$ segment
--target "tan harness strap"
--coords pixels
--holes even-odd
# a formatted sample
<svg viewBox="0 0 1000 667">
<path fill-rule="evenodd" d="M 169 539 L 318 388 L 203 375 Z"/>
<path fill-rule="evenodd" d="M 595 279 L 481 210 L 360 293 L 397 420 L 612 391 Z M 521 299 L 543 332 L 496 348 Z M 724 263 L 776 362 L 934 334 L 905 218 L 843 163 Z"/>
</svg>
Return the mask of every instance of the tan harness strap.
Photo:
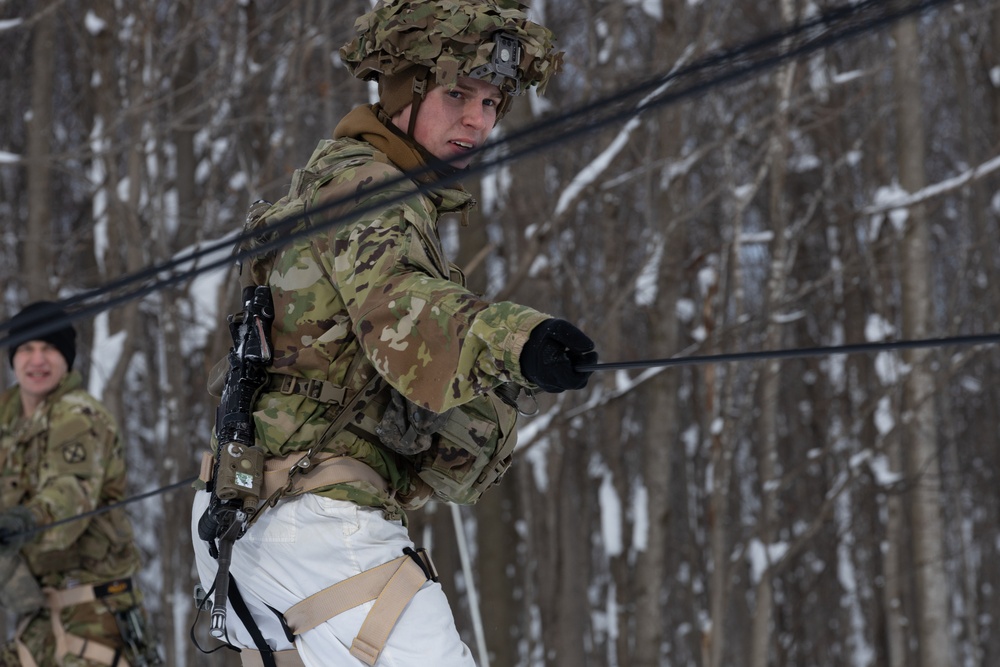
<svg viewBox="0 0 1000 667">
<path fill-rule="evenodd" d="M 213 478 L 215 460 L 212 451 L 205 451 L 202 455 L 199 472 L 199 480 L 207 485 Z"/>
<path fill-rule="evenodd" d="M 351 647 L 351 654 L 369 665 L 374 665 L 402 611 L 426 582 L 438 578 L 433 563 L 425 550 L 419 550 L 368 570 L 320 591 L 290 608 L 284 615 L 287 625 L 296 636 L 352 608 L 370 601 L 375 601 Z M 423 566 L 414 559 L 420 558 Z"/>
<path fill-rule="evenodd" d="M 93 586 L 77 586 L 71 588 L 59 590 L 49 588 L 45 590 L 50 609 L 59 609 L 87 602 L 95 601 L 97 598 Z"/>
<path fill-rule="evenodd" d="M 69 654 L 104 665 L 116 665 L 116 667 L 131 667 L 125 656 L 118 653 L 118 663 L 114 662 L 117 651 L 108 646 L 90 641 L 75 635 L 64 633 L 64 641 L 67 651 L 61 655 Z M 57 647 L 59 642 L 57 637 Z"/>
<path fill-rule="evenodd" d="M 423 572 L 410 558 L 406 559 L 411 565 L 403 563 L 387 584 L 364 621 L 358 634 L 353 641 L 350 651 L 352 655 L 373 667 L 395 624 L 405 608 L 416 594 L 428 580 Z"/>
<path fill-rule="evenodd" d="M 301 659 L 296 649 L 277 651 L 272 652 L 276 667 L 305 667 L 305 663 Z M 264 663 L 259 651 L 252 649 L 242 648 L 240 654 L 242 667 L 264 667 Z"/>
<path fill-rule="evenodd" d="M 67 632 L 62 623 L 60 611 L 64 608 L 87 602 L 98 600 L 94 585 L 85 585 L 62 590 L 43 588 L 50 613 L 52 629 L 55 641 L 55 660 L 61 664 L 64 656 L 70 654 L 103 665 L 122 667 L 131 667 L 126 658 L 114 649 L 103 644 L 85 639 Z M 37 667 L 37 663 L 21 640 L 21 636 L 33 617 L 28 617 L 19 625 L 15 638 L 15 643 L 19 659 L 22 667 Z M 126 585 L 126 579 L 112 584 Z"/>
<path fill-rule="evenodd" d="M 282 488 L 286 489 L 284 496 L 296 495 L 334 484 L 361 481 L 369 483 L 380 492 L 388 493 L 388 482 L 369 466 L 351 457 L 338 457 L 321 453 L 313 457 L 311 463 L 291 478 L 292 483 L 289 487 L 289 471 L 305 462 L 306 452 L 297 452 L 284 457 L 275 457 L 266 459 L 265 464 L 262 498 L 270 498 L 274 492 Z"/>
<path fill-rule="evenodd" d="M 31 615 L 22 620 L 17 629 L 14 640 L 20 664 L 23 667 L 37 667 L 37 664 L 27 648 L 21 640 L 21 636 L 35 615 Z"/>
<path fill-rule="evenodd" d="M 309 453 L 304 451 L 294 453 L 284 457 L 270 457 L 265 460 L 264 478 L 261 497 L 269 498 L 280 489 L 286 490 L 281 497 L 298 495 L 315 489 L 334 484 L 361 481 L 369 483 L 379 492 L 388 493 L 389 489 L 387 481 L 369 466 L 351 457 L 338 457 L 321 453 L 313 458 L 313 464 L 304 467 L 293 478 L 289 487 L 289 472 L 297 466 L 301 466 Z M 199 479 L 207 484 L 212 479 L 214 460 L 213 452 L 207 451 L 202 454 Z"/>
<path fill-rule="evenodd" d="M 395 573 L 410 557 L 404 556 L 351 577 L 318 592 L 291 607 L 284 614 L 287 625 L 295 635 L 299 635 L 352 608 L 378 598 Z"/>
<path fill-rule="evenodd" d="M 47 588 L 43 590 L 46 594 L 50 611 L 52 627 L 56 642 L 55 653 L 56 660 L 61 663 L 63 656 L 69 654 L 105 665 L 115 664 L 116 651 L 108 646 L 67 633 L 62 623 L 60 613 L 63 608 L 97 600 L 95 586 L 88 585 L 59 590 Z M 118 667 L 131 667 L 124 656 L 119 655 Z"/>
</svg>

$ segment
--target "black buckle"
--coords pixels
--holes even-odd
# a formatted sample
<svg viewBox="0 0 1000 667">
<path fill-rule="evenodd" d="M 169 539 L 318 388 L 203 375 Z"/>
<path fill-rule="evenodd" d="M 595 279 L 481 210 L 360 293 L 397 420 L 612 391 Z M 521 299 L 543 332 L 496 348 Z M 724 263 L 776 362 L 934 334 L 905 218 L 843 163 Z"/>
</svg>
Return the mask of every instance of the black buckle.
<svg viewBox="0 0 1000 667">
<path fill-rule="evenodd" d="M 96 598 L 101 599 L 112 595 L 116 595 L 133 591 L 132 581 L 130 577 L 114 580 L 93 586 L 94 593 Z"/>
<path fill-rule="evenodd" d="M 409 547 L 403 548 L 403 553 L 413 559 L 423 572 L 426 577 L 429 581 L 435 582 L 439 581 L 438 573 L 428 551 L 422 547 L 415 550 Z"/>
<path fill-rule="evenodd" d="M 265 603 L 265 606 L 275 615 L 281 626 L 286 638 L 290 643 L 294 643 L 296 636 L 294 632 L 288 624 L 283 614 L 276 609 Z"/>
</svg>

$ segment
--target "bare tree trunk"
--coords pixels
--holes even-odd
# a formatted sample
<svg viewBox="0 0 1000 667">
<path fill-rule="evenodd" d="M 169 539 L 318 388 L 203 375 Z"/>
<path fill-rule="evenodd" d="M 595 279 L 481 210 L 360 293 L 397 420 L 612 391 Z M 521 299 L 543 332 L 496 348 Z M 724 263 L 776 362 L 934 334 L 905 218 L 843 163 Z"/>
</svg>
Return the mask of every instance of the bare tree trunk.
<svg viewBox="0 0 1000 667">
<path fill-rule="evenodd" d="M 758 463 L 761 505 L 758 521 L 758 538 L 762 545 L 766 563 L 756 587 L 756 596 L 751 633 L 751 648 L 749 664 L 753 667 L 768 667 L 774 616 L 773 576 L 769 554 L 777 534 L 777 483 L 781 474 L 778 459 L 778 421 L 781 363 L 778 359 L 765 362 L 760 379 L 760 417 L 758 423 L 759 442 Z M 774 321 L 784 297 L 787 274 L 788 240 L 787 236 L 788 216 L 785 200 L 788 130 L 788 112 L 792 81 L 794 76 L 794 63 L 780 69 L 776 76 L 777 106 L 769 154 L 771 230 L 773 234 L 767 290 L 767 308 L 764 315 L 769 318 L 765 336 L 765 349 L 781 349 L 783 324 Z M 788 0 L 782 0 L 782 13 L 785 23 L 792 23 L 793 11 Z"/>
<path fill-rule="evenodd" d="M 631 589 L 635 607 L 635 658 L 629 663 L 638 667 L 655 667 L 660 664 L 661 647 L 664 639 L 664 623 L 663 594 L 667 587 L 669 559 L 668 539 L 672 497 L 671 470 L 679 446 L 677 397 L 680 384 L 680 374 L 669 370 L 648 381 L 645 391 L 649 406 L 646 431 L 642 444 L 642 483 L 645 490 L 649 524 L 645 550 L 637 555 L 635 566 L 635 584 Z M 650 349 L 671 353 L 679 347 L 677 321 L 674 315 L 682 285 L 679 277 L 683 247 L 682 235 L 679 231 L 661 240 L 664 245 L 658 292 L 650 319 Z"/>
<path fill-rule="evenodd" d="M 649 381 L 644 391 L 649 406 L 645 438 L 642 443 L 642 483 L 645 489 L 648 518 L 648 531 L 645 550 L 636 555 L 634 584 L 630 589 L 634 605 L 635 639 L 634 660 L 622 663 L 641 667 L 657 667 L 660 663 L 661 650 L 667 629 L 663 620 L 669 618 L 663 607 L 664 592 L 669 589 L 668 580 L 671 561 L 668 540 L 674 490 L 671 486 L 672 468 L 677 456 L 680 417 L 677 397 L 681 384 L 681 374 L 668 370 Z M 671 223 L 659 240 L 662 245 L 662 257 L 657 282 L 658 288 L 650 316 L 649 349 L 671 354 L 681 346 L 676 311 L 683 289 L 684 228 L 682 224 Z M 657 155 L 676 156 L 681 152 L 682 131 L 678 112 L 669 110 L 661 114 L 657 128 L 657 140 L 649 142 L 651 163 Z M 656 187 L 661 171 L 650 171 L 647 189 L 652 193 L 647 209 L 646 228 L 657 229 L 657 219 L 668 213 L 679 214 L 680 205 L 673 189 L 665 191 Z M 668 62 L 676 48 L 677 13 L 681 11 L 673 2 L 664 1 L 662 5 L 665 16 L 657 28 L 658 61 Z"/>
<path fill-rule="evenodd" d="M 908 667 L 909 663 L 907 640 L 908 617 L 904 600 L 905 572 L 903 551 L 906 543 L 905 518 L 902 497 L 897 493 L 889 493 L 886 498 L 886 540 L 884 558 L 884 579 L 883 604 L 885 616 L 886 648 L 888 659 L 887 667 Z M 902 472 L 903 468 L 900 439 L 898 430 L 888 434 L 884 444 L 890 473 Z M 892 400 L 886 395 L 882 400 L 887 401 Z"/>
<path fill-rule="evenodd" d="M 519 558 L 521 538 L 516 529 L 515 518 L 518 514 L 518 493 L 516 475 L 508 474 L 498 486 L 490 490 L 472 509 L 476 519 L 476 559 L 474 570 L 478 575 L 480 609 L 491 665 L 516 665 L 517 643 L 519 637 L 517 596 L 524 594 L 524 570 Z M 489 247 L 488 220 L 480 214 L 474 217 L 470 226 L 457 229 L 459 248 L 456 264 L 467 270 L 480 252 Z M 479 294 L 485 293 L 487 286 L 485 264 L 479 261 L 465 272 L 469 288 Z M 515 455 L 513 466 L 524 466 L 528 463 Z M 480 188 L 474 186 L 469 189 L 481 200 Z M 450 224 L 458 225 L 453 219 Z"/>
<path fill-rule="evenodd" d="M 987 51 L 991 57 L 985 64 L 988 70 L 988 75 L 992 78 L 995 68 L 1000 66 L 1000 7 L 994 6 L 989 15 L 990 31 L 988 32 Z M 989 97 L 991 102 L 990 106 L 993 138 L 1000 134 L 1000 81 L 992 80 L 992 93 Z"/>
<path fill-rule="evenodd" d="M 721 374 L 715 364 L 704 367 L 702 378 L 705 394 L 701 428 L 709 447 L 711 477 L 704 482 L 709 486 L 707 516 L 709 561 L 708 610 L 710 624 L 703 638 L 702 664 L 706 667 L 724 667 L 727 650 L 726 627 L 729 615 L 729 604 L 732 593 L 730 546 L 732 542 L 729 518 L 733 459 L 733 443 L 724 428 L 715 428 L 715 424 L 724 424 L 724 415 L 733 414 L 727 402 L 731 394 L 731 374 Z M 708 332 L 714 330 L 717 284 L 705 298 L 704 318 Z M 733 272 L 738 275 L 738 268 Z"/>
<path fill-rule="evenodd" d="M 935 383 L 927 350 L 906 352 L 905 358 L 910 370 L 904 382 L 903 426 L 909 450 L 907 475 L 916 482 L 912 492 L 913 544 L 916 572 L 921 666 L 932 667 L 950 664 L 951 653 L 948 626 L 948 592 L 944 566 L 940 468 L 938 452 L 934 397 Z M 920 89 L 920 47 L 916 19 L 907 19 L 894 26 L 893 33 L 896 45 L 894 63 L 899 143 L 898 152 L 900 183 L 907 192 L 917 192 L 926 185 L 922 95 Z M 931 319 L 929 307 L 931 290 L 930 232 L 926 214 L 922 205 L 910 208 L 901 248 L 902 282 L 902 335 L 909 339 L 928 338 Z"/>
<path fill-rule="evenodd" d="M 552 600 L 554 616 L 546 644 L 548 651 L 545 664 L 554 667 L 587 664 L 587 651 L 580 638 L 587 635 L 589 608 L 587 592 L 590 571 L 590 541 L 594 515 L 587 498 L 589 489 L 587 483 L 587 458 L 580 442 L 569 440 L 564 429 L 561 433 L 553 433 L 553 437 L 558 437 L 561 461 L 555 489 L 558 514 L 556 525 L 558 545 L 554 555 L 558 565 L 555 596 Z"/>
<path fill-rule="evenodd" d="M 962 589 L 962 604 L 955 609 L 963 630 L 961 638 L 955 641 L 962 651 L 954 660 L 983 664 L 983 636 L 979 621 L 983 612 L 977 593 L 977 549 L 962 518 L 973 513 L 975 504 L 964 485 L 954 483 L 961 478 L 962 466 L 958 450 L 965 440 L 956 430 L 956 418 L 962 410 L 951 401 L 940 406 L 941 432 L 945 434 L 940 449 L 944 471 L 941 490 L 948 513 L 944 515 L 945 542 L 961 545 L 956 556 L 957 577 Z M 973 302 L 982 304 L 982 310 L 993 314 L 992 320 L 997 312 L 995 289 L 981 281 L 993 264 L 993 250 L 996 246 L 997 231 L 994 217 L 990 210 L 989 199 L 993 191 L 979 182 L 970 185 L 967 194 L 962 197 L 962 214 L 968 218 L 970 237 L 979 241 L 961 252 L 962 261 L 960 275 L 966 278 L 950 287 L 949 299 L 952 303 Z M 992 147 L 979 140 L 984 113 L 977 107 L 974 76 L 964 64 L 970 55 L 970 45 L 959 30 L 948 36 L 954 63 L 952 68 L 958 99 L 957 109 L 961 124 L 961 146 L 964 153 L 972 157 L 971 163 L 980 164 L 986 156 L 992 155 Z M 954 362 L 950 373 L 944 374 L 941 382 L 952 383 L 961 371 Z M 982 313 L 969 313 L 961 322 L 982 318 Z"/>
<path fill-rule="evenodd" d="M 22 276 L 27 289 L 29 302 L 51 297 L 52 257 L 50 238 L 52 227 L 52 165 L 51 146 L 55 66 L 56 51 L 52 48 L 57 17 L 52 1 L 39 4 L 32 46 L 31 118 L 28 122 L 27 155 L 28 222 L 23 244 Z"/>
<path fill-rule="evenodd" d="M 173 89 L 172 102 L 172 131 L 171 136 L 176 156 L 176 178 L 177 212 L 178 218 L 176 247 L 185 247 L 196 240 L 197 203 L 195 179 L 198 163 L 194 145 L 198 124 L 197 107 L 200 101 L 197 87 L 198 65 L 197 52 L 194 41 L 195 36 L 186 28 L 181 34 L 186 41 L 180 52 L 171 81 Z M 182 0 L 174 5 L 181 26 L 190 26 L 193 12 L 193 0 Z M 253 109 L 255 101 L 246 99 L 247 105 Z"/>
<path fill-rule="evenodd" d="M 523 569 L 518 562 L 520 538 L 516 526 L 517 491 L 514 476 L 509 474 L 499 487 L 493 489 L 476 505 L 478 556 L 475 569 L 479 574 L 479 602 L 491 665 L 516 665 L 516 650 L 518 637 L 516 595 L 523 593 Z"/>
</svg>

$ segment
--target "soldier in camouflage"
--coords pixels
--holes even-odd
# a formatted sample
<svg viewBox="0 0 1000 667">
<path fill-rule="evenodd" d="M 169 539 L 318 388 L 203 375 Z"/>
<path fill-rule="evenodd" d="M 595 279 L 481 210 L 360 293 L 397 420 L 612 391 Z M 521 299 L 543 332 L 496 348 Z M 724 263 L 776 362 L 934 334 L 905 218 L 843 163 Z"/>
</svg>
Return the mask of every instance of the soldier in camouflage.
<svg viewBox="0 0 1000 667">
<path fill-rule="evenodd" d="M 404 513 L 433 498 L 470 504 L 505 472 L 514 446 L 516 414 L 509 398 L 522 388 L 555 392 L 585 387 L 589 374 L 574 367 L 596 361 L 593 342 L 573 324 L 513 302 L 489 302 L 466 289 L 461 272 L 447 260 L 438 231 L 439 217 L 452 212 L 466 217 L 475 202 L 461 186 L 440 181 L 466 167 L 516 96 L 534 85 L 541 91 L 561 63 L 549 30 L 526 19 L 526 7 L 513 0 L 381 0 L 355 23 L 357 37 L 341 49 L 341 58 L 356 77 L 378 81 L 380 103 L 353 109 L 336 127 L 333 140 L 322 141 L 305 167 L 294 174 L 288 196 L 251 216 L 251 225 L 266 241 L 268 224 L 324 206 L 323 215 L 349 222 L 298 239 L 277 252 L 257 257 L 242 269 L 252 284 L 270 286 L 274 304 L 272 381 L 261 394 L 254 415 L 257 443 L 274 460 L 305 452 L 360 461 L 377 475 L 323 485 L 266 509 L 234 548 L 231 572 L 271 648 L 298 649 L 297 665 L 377 665 L 452 667 L 474 665 L 439 584 L 426 582 L 395 624 L 384 647 L 366 654 L 356 640 L 371 603 L 338 614 L 290 642 L 274 618 L 307 597 L 393 559 L 412 544 L 406 534 Z M 206 549 L 198 548 L 198 568 L 207 589 L 216 567 Z M 230 639 L 244 647 L 255 646 L 246 628 L 234 623 Z M 208 504 L 207 492 L 195 500 L 194 523 Z M 314 223 L 305 218 L 299 231 Z"/>
<path fill-rule="evenodd" d="M 83 389 L 81 375 L 72 369 L 75 356 L 75 331 L 63 311 L 51 302 L 37 302 L 24 308 L 11 322 L 10 336 L 31 337 L 10 349 L 10 359 L 18 384 L 0 395 L 0 521 L 0 606 L 18 615 L 17 637 L 0 651 L 1 667 L 93 667 L 99 665 L 160 665 L 156 647 L 148 635 L 139 592 L 132 579 L 140 563 L 130 523 L 121 508 L 45 530 L 45 525 L 98 509 L 121 500 L 125 492 L 125 467 L 122 446 L 115 423 L 105 408 Z M 59 319 L 67 322 L 48 332 Z"/>
</svg>

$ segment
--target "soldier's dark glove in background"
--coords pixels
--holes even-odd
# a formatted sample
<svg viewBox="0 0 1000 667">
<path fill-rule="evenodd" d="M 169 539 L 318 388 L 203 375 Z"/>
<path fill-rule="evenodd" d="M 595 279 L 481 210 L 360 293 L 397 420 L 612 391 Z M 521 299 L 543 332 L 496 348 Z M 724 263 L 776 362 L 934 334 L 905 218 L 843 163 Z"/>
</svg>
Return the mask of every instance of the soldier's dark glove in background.
<svg viewBox="0 0 1000 667">
<path fill-rule="evenodd" d="M 598 356 L 594 349 L 594 342 L 575 326 L 564 320 L 553 318 L 541 322 L 532 330 L 519 358 L 522 375 L 545 392 L 558 393 L 568 389 L 581 389 L 585 387 L 592 372 L 582 372 L 575 370 L 575 366 L 596 363 Z"/>
<path fill-rule="evenodd" d="M 35 520 L 33 514 L 28 508 L 21 506 L 17 506 L 0 512 L 0 557 L 5 557 L 18 553 L 29 537 L 27 533 L 35 528 Z"/>
</svg>

